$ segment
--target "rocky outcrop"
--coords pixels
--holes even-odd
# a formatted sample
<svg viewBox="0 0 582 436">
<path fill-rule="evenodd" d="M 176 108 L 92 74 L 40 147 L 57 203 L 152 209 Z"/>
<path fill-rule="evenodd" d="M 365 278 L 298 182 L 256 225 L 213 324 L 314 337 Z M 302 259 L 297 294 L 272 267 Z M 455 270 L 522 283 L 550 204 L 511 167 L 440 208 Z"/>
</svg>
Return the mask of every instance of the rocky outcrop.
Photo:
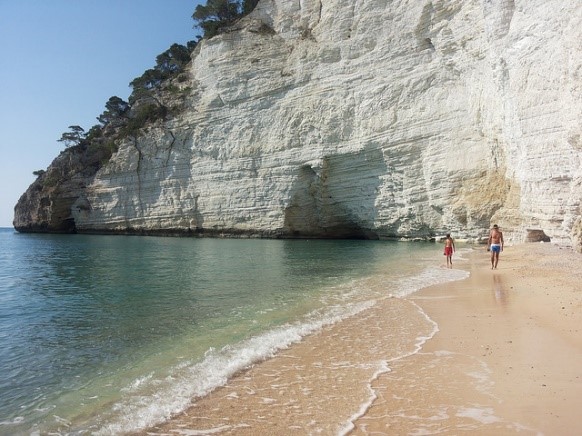
<svg viewBox="0 0 582 436">
<path fill-rule="evenodd" d="M 255 11 L 228 32 L 198 44 L 186 82 L 175 85 L 188 94 L 185 111 L 122 143 L 109 162 L 84 184 L 58 195 L 73 201 L 66 219 L 73 219 L 75 231 L 242 235 L 277 237 L 429 237 L 449 231 L 458 237 L 480 238 L 493 221 L 502 227 L 508 239 L 523 241 L 532 230 L 539 230 L 557 244 L 580 245 L 580 232 L 573 230 L 580 222 L 582 140 L 581 136 L 582 20 L 578 0 L 426 1 L 370 0 L 362 4 L 337 0 L 261 0 Z M 37 224 L 39 203 L 23 199 L 16 207 L 15 227 L 22 231 Z M 53 218 L 51 209 L 43 219 L 56 227 L 65 214 Z M 35 198 L 34 184 L 23 198 Z"/>
<path fill-rule="evenodd" d="M 58 157 L 54 159 L 47 171 L 40 171 L 37 179 L 20 198 L 15 210 L 14 226 L 20 232 L 27 232 L 76 233 L 76 227 L 71 207 L 84 193 L 86 188 L 98 170 L 101 162 L 105 157 L 102 151 L 94 151 L 88 152 L 82 147 L 73 147 L 60 153 Z"/>
</svg>

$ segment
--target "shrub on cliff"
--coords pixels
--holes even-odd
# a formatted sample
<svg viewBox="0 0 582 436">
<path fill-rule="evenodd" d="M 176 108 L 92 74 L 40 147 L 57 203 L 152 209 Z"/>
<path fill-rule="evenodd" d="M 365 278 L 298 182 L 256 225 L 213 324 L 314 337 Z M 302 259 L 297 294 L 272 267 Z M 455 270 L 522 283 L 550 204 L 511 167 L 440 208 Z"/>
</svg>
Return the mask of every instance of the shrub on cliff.
<svg viewBox="0 0 582 436">
<path fill-rule="evenodd" d="M 250 13 L 256 6 L 259 0 L 208 0 L 206 5 L 198 5 L 195 10 L 192 16 L 197 26 L 203 30 L 205 38 L 210 38 L 222 32 L 227 27 L 231 25 L 240 18 Z"/>
<path fill-rule="evenodd" d="M 132 105 L 137 101 L 144 98 L 153 97 L 156 90 L 159 90 L 163 83 L 179 75 L 184 69 L 191 59 L 191 52 L 197 46 L 197 41 L 189 41 L 186 46 L 178 44 L 174 44 L 167 50 L 160 54 L 156 58 L 156 65 L 152 68 L 147 70 L 140 76 L 134 79 L 130 84 L 133 89 L 128 102 Z"/>
<path fill-rule="evenodd" d="M 63 142 L 67 148 L 74 146 L 80 145 L 85 138 L 85 132 L 83 128 L 77 125 L 71 125 L 68 132 L 64 132 L 61 136 L 62 137 L 56 141 Z"/>
<path fill-rule="evenodd" d="M 132 91 L 127 102 L 118 96 L 113 96 L 106 102 L 104 111 L 97 117 L 98 123 L 86 131 L 78 125 L 71 125 L 58 141 L 64 143 L 67 149 L 67 153 L 80 154 L 87 170 L 96 171 L 108 162 L 117 149 L 119 142 L 128 137 L 136 137 L 146 127 L 180 110 L 181 100 L 190 88 L 176 85 L 187 81 L 186 66 L 191 62 L 191 54 L 198 44 L 199 40 L 189 41 L 186 45 L 172 44 L 168 49 L 157 56 L 155 66 L 130 82 Z M 259 0 L 208 0 L 206 4 L 197 6 L 193 16 L 199 28 L 203 30 L 205 38 L 209 38 L 219 33 L 243 16 L 251 12 L 257 4 Z M 53 184 L 62 182 L 62 179 L 46 178 L 45 183 Z M 36 176 L 46 176 L 45 172 L 37 171 Z"/>
<path fill-rule="evenodd" d="M 134 113 L 122 130 L 121 136 L 125 137 L 130 136 L 136 136 L 143 127 L 156 121 L 156 120 L 165 118 L 168 111 L 166 106 L 160 105 L 153 103 L 147 103 L 139 105 L 135 110 Z"/>
</svg>

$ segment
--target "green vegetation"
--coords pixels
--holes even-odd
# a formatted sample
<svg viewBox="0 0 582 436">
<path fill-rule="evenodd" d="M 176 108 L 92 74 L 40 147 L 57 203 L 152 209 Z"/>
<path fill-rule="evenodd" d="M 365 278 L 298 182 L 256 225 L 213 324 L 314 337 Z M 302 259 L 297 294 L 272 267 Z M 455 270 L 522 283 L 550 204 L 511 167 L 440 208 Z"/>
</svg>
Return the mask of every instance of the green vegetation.
<svg viewBox="0 0 582 436">
<path fill-rule="evenodd" d="M 191 88 L 183 85 L 189 80 L 185 69 L 191 60 L 191 55 L 202 37 L 198 36 L 196 41 L 189 41 L 186 45 L 176 44 L 157 56 L 155 66 L 147 70 L 140 76 L 132 80 L 129 85 L 132 91 L 127 102 L 117 96 L 113 96 L 106 102 L 104 112 L 96 118 L 99 123 L 93 126 L 86 132 L 81 126 L 71 125 L 58 141 L 64 143 L 67 149 L 82 154 L 87 165 L 97 169 L 108 162 L 113 153 L 117 151 L 118 143 L 126 138 L 138 136 L 144 128 L 148 127 L 181 109 L 181 100 L 190 92 Z M 202 30 L 205 38 L 210 38 L 224 31 L 237 20 L 251 12 L 257 4 L 259 0 L 208 0 L 206 4 L 197 6 L 192 16 L 198 28 Z M 40 170 L 33 173 L 38 176 L 45 175 L 44 171 Z"/>
<path fill-rule="evenodd" d="M 80 144 L 84 140 L 85 136 L 84 129 L 77 125 L 69 126 L 70 132 L 64 132 L 61 137 L 58 141 L 60 142 L 64 142 L 66 147 L 76 146 Z"/>
<path fill-rule="evenodd" d="M 198 5 L 193 13 L 192 17 L 196 22 L 198 27 L 202 29 L 206 38 L 212 37 L 222 32 L 240 18 L 250 13 L 256 6 L 259 0 L 208 0 L 206 5 Z"/>
<path fill-rule="evenodd" d="M 103 126 L 107 126 L 113 123 L 121 124 L 122 120 L 127 119 L 127 114 L 130 109 L 130 105 L 126 102 L 120 98 L 116 96 L 112 96 L 108 101 L 105 106 L 105 110 L 97 119 L 101 124 Z"/>
<path fill-rule="evenodd" d="M 175 99 L 180 97 L 181 91 L 177 86 L 171 84 L 171 80 L 180 75 L 190 61 L 190 53 L 196 46 L 197 42 L 191 41 L 187 45 L 173 44 L 169 49 L 157 56 L 155 66 L 151 69 L 146 70 L 141 76 L 133 80 L 130 85 L 133 89 L 128 102 L 117 96 L 111 96 L 106 103 L 104 112 L 96 118 L 99 123 L 95 125 L 87 132 L 78 125 L 69 126 L 69 131 L 63 133 L 58 141 L 65 143 L 67 148 L 75 148 L 79 151 L 85 152 L 86 156 L 97 168 L 105 164 L 116 150 L 118 142 L 126 138 L 138 135 L 143 128 L 165 118 L 171 110 L 163 102 L 164 87 L 168 87 L 170 92 Z"/>
<path fill-rule="evenodd" d="M 159 90 L 166 81 L 179 75 L 191 59 L 190 54 L 197 45 L 197 41 L 189 41 L 186 46 L 178 44 L 173 44 L 169 49 L 157 56 L 156 61 L 156 67 L 147 70 L 139 77 L 134 79 L 129 85 L 134 89 L 129 99 L 130 105 L 141 99 L 153 97 L 155 91 Z"/>
</svg>

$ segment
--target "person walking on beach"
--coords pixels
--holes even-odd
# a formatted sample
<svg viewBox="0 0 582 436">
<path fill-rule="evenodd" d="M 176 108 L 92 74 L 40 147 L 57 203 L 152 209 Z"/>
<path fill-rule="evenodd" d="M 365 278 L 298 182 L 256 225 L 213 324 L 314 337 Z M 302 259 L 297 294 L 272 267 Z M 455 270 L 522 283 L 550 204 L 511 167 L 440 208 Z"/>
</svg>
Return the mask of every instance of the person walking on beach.
<svg viewBox="0 0 582 436">
<path fill-rule="evenodd" d="M 448 268 L 452 268 L 452 256 L 455 249 L 454 241 L 449 232 L 446 236 L 444 250 L 444 255 L 446 256 L 447 262 L 447 266 Z"/>
<path fill-rule="evenodd" d="M 496 269 L 499 259 L 499 255 L 503 248 L 504 244 L 503 235 L 496 223 L 490 231 L 488 242 L 488 248 L 491 253 L 491 269 Z"/>
</svg>

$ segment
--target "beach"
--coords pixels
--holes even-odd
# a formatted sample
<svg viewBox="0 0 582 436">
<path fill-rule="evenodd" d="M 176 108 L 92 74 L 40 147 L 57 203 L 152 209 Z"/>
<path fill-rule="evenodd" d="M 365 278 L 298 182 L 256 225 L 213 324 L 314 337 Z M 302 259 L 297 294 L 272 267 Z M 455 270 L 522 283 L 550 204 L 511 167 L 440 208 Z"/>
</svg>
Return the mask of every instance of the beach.
<svg viewBox="0 0 582 436">
<path fill-rule="evenodd" d="M 497 269 L 492 271 L 484 245 L 465 250 L 464 258 L 454 255 L 454 268 L 470 272 L 469 278 L 429 287 L 406 297 L 378 300 L 374 306 L 344 321 L 325 327 L 272 357 L 241 372 L 207 396 L 195 400 L 187 411 L 140 434 L 331 434 L 475 434 L 524 434 L 573 435 L 582 433 L 582 421 L 578 415 L 582 407 L 582 291 L 581 255 L 548 243 L 505 246 Z M 381 277 L 371 277 L 371 286 L 382 286 Z"/>
<path fill-rule="evenodd" d="M 475 434 L 528 434 L 569 435 L 582 434 L 582 422 L 579 415 L 582 405 L 582 278 L 580 271 L 581 255 L 549 244 L 528 244 L 507 247 L 501 255 L 498 269 L 491 270 L 487 252 L 477 250 L 469 256 L 468 267 L 471 273 L 470 279 L 425 289 L 412 297 L 439 326 L 439 331 L 420 353 L 395 363 L 390 374 L 375 386 L 381 398 L 358 423 L 358 434 L 454 434 L 465 431 Z"/>
</svg>

